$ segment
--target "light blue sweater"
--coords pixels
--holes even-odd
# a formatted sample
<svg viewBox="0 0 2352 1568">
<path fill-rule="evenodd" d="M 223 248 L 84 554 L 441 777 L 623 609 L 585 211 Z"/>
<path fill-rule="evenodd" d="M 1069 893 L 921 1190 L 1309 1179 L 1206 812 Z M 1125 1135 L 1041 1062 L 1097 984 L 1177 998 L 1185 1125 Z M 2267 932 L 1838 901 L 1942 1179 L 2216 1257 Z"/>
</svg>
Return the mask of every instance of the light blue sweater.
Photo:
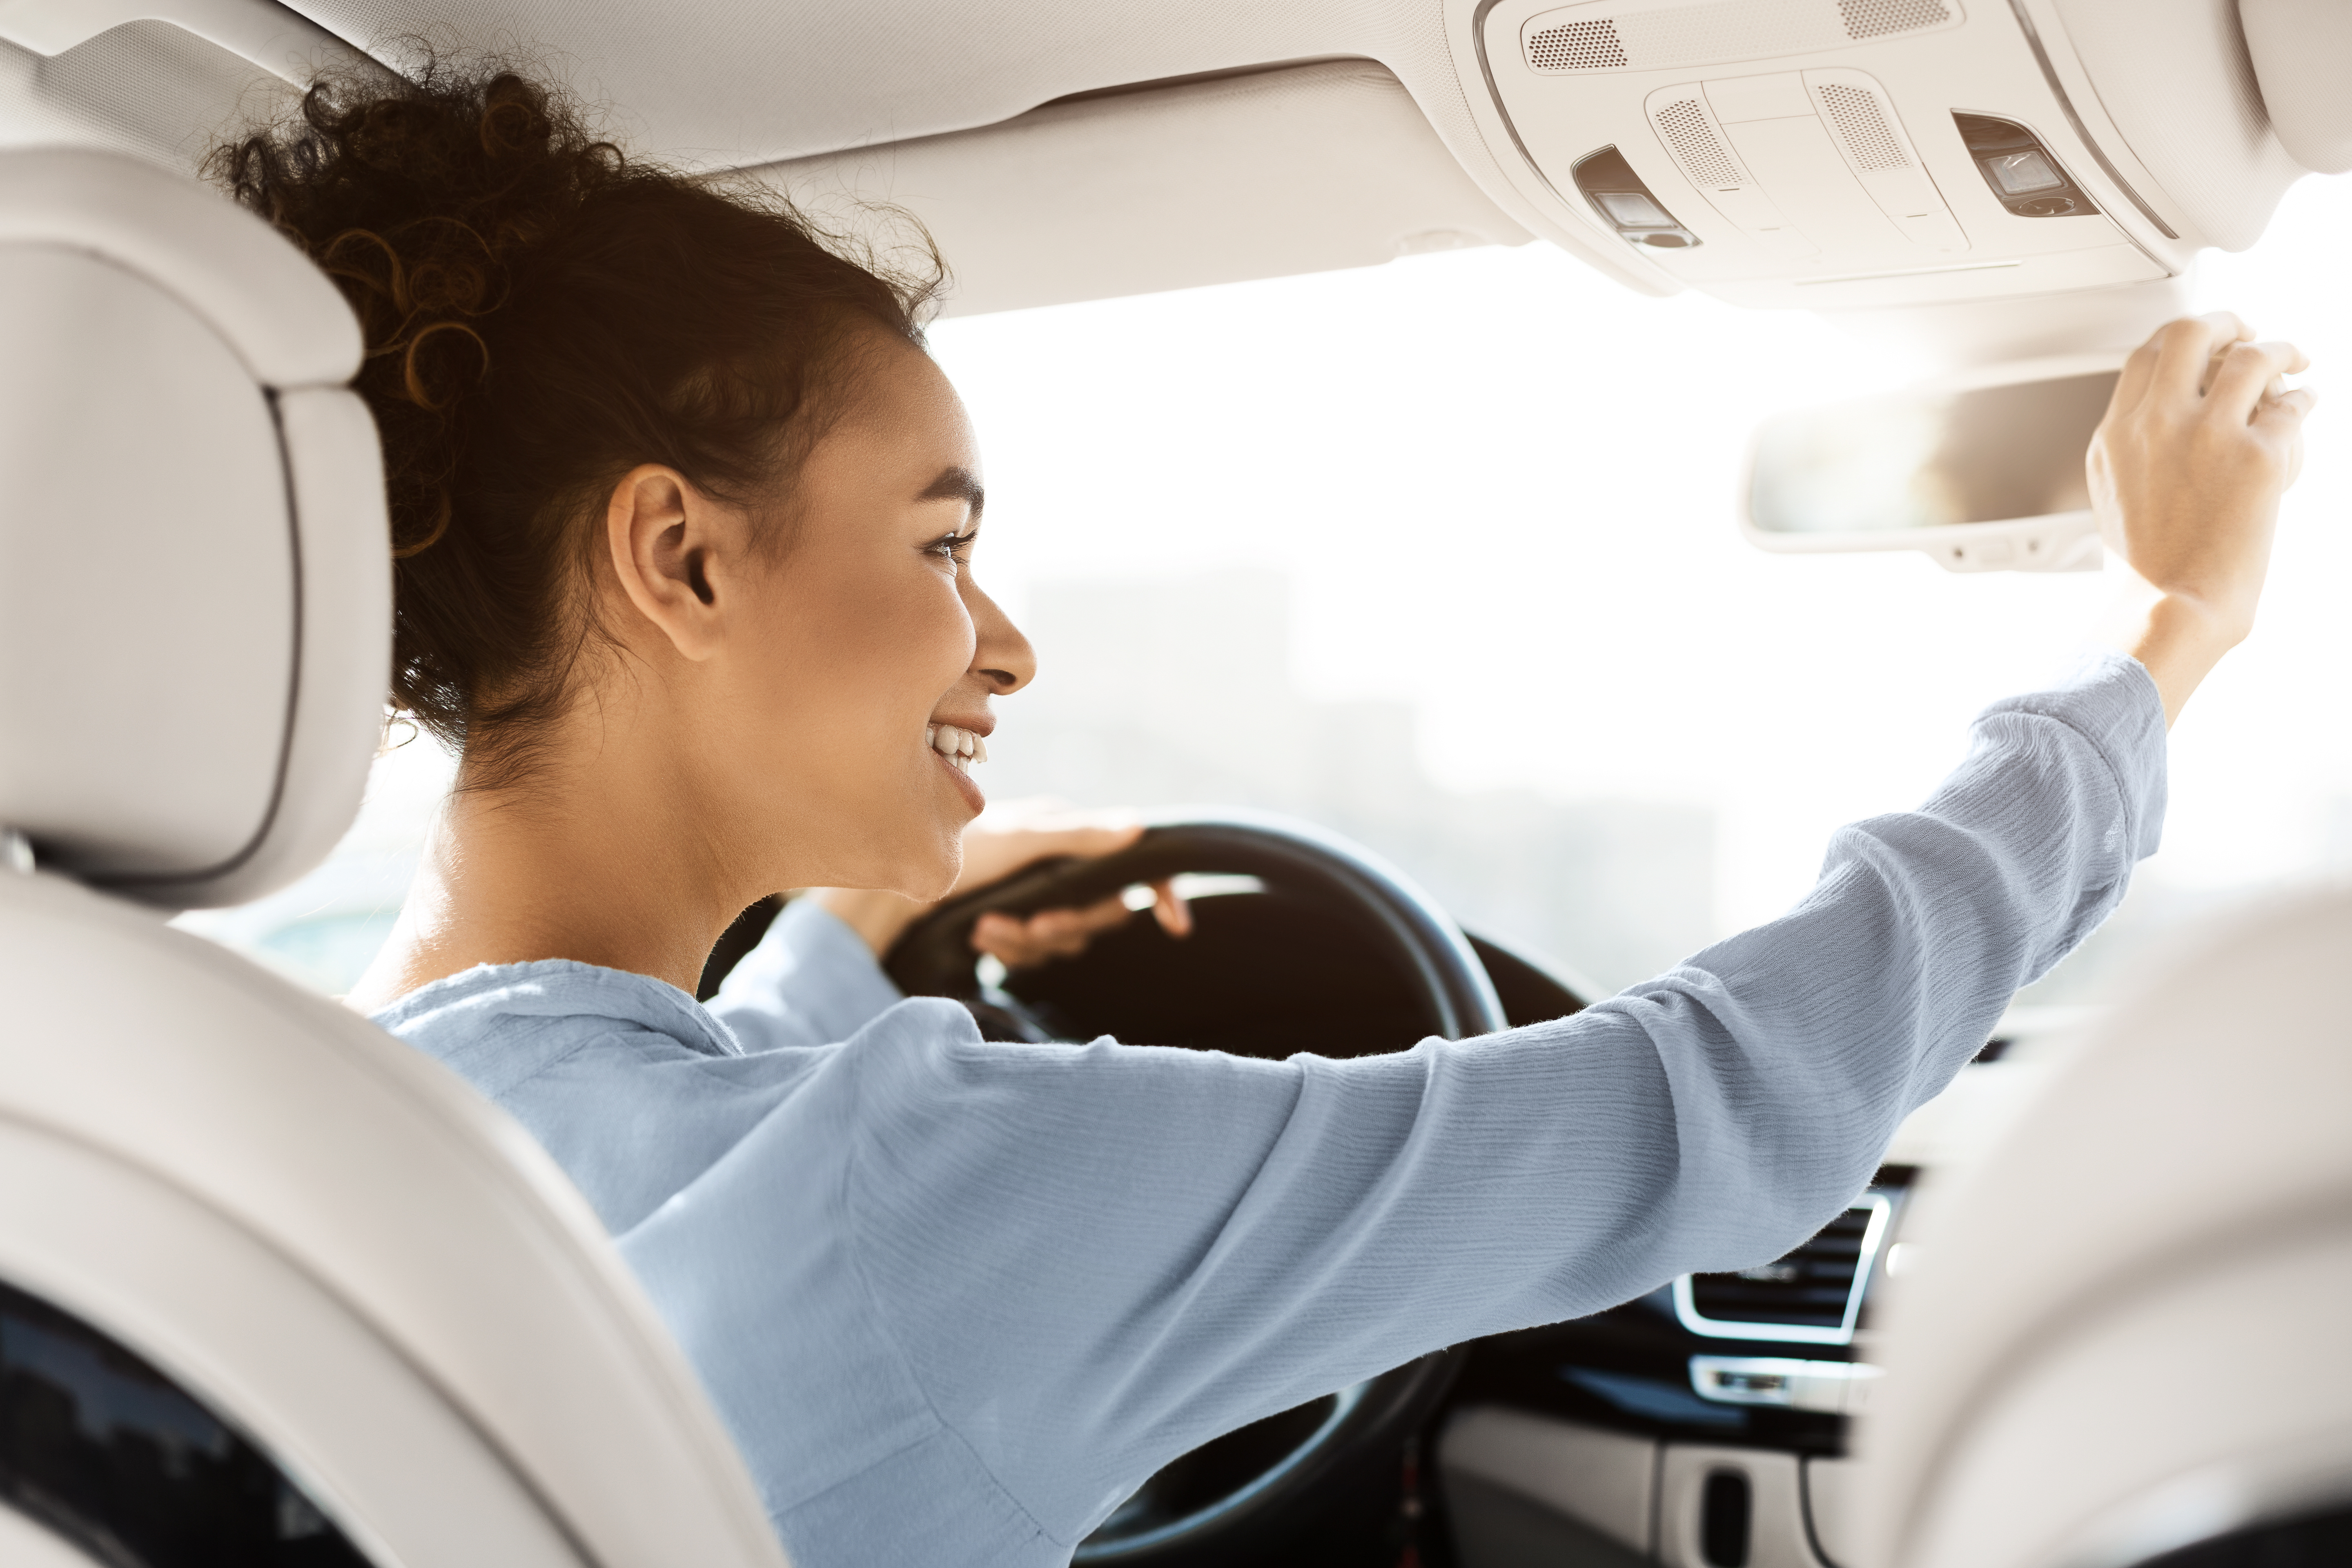
<svg viewBox="0 0 2352 1568">
<path fill-rule="evenodd" d="M 654 979 L 558 960 L 475 970 L 424 986 L 376 1017 L 468 1079 L 540 1137 L 602 1215 L 731 1426 L 797 1568 L 1055 1564 L 1149 1473 L 1209 1437 L 1459 1341 L 1597 1311 L 1686 1272 L 1756 1266 L 1803 1241 L 1866 1184 L 1895 1126 L 1978 1050 L 2014 990 L 2048 969 L 2116 907 L 2134 862 L 2156 847 L 2164 805 L 2164 714 L 2146 670 L 2110 656 L 2055 689 L 1997 704 L 1977 722 L 1969 756 L 1923 807 L 1841 829 L 1816 889 L 1790 912 L 1567 1020 L 1369 1058 L 1269 1061 L 1101 1041 L 1070 1047 L 985 1043 L 955 1003 L 899 998 L 856 936 L 812 905 L 792 906 L 709 1009 Z"/>
</svg>

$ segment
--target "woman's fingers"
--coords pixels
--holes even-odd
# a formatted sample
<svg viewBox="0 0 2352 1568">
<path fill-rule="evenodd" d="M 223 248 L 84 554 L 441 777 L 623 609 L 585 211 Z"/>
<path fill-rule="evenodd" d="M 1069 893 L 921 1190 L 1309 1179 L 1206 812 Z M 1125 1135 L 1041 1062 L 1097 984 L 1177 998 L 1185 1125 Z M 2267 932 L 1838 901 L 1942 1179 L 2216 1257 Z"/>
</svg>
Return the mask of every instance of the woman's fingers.
<svg viewBox="0 0 2352 1568">
<path fill-rule="evenodd" d="M 996 957 L 1009 968 L 1019 968 L 1082 952 L 1097 936 L 1126 922 L 1134 913 L 1123 893 L 1081 908 L 1044 910 L 1025 918 L 1000 911 L 985 913 L 975 924 L 971 940 L 973 950 Z M 1171 880 L 1152 884 L 1154 917 L 1160 928 L 1174 939 L 1189 936 L 1194 926 L 1188 903 L 1175 889 Z"/>
<path fill-rule="evenodd" d="M 2284 447 L 2285 473 L 2281 489 L 2291 487 L 2299 477 L 2304 457 L 2302 423 L 2316 401 L 2316 394 L 2306 388 L 2296 388 L 2265 400 L 2256 408 L 2252 427 Z"/>
<path fill-rule="evenodd" d="M 2221 354 L 2206 395 L 2209 411 L 2219 416 L 2249 422 L 2265 397 L 2282 397 L 2285 392 L 2279 377 L 2308 369 L 2308 360 L 2294 344 L 2279 342 L 2235 343 Z"/>
<path fill-rule="evenodd" d="M 2158 395 L 2178 401 L 2191 398 L 2202 389 L 2216 352 L 2232 342 L 2252 338 L 2251 329 L 2232 312 L 2217 312 L 2204 316 L 2177 320 L 2159 329 L 2151 340 L 2156 351 L 2148 385 Z"/>
<path fill-rule="evenodd" d="M 1097 934 L 1125 922 L 1130 913 L 1120 897 L 1116 896 L 1079 909 L 1050 910 L 1024 918 L 996 911 L 984 914 L 975 925 L 970 941 L 974 950 L 997 958 L 1009 968 L 1028 967 L 1053 958 L 1073 956 L 1083 951 Z"/>
<path fill-rule="evenodd" d="M 1154 897 L 1153 912 L 1160 926 L 1171 938 L 1181 939 L 1190 936 L 1194 927 L 1188 903 L 1175 887 L 1172 879 L 1152 884 Z"/>
<path fill-rule="evenodd" d="M 2301 419 L 2312 402 L 2307 394 L 2284 389 L 2281 377 L 2305 368 L 2304 356 L 2289 343 L 2258 342 L 2236 316 L 2221 315 L 2168 324 L 2136 358 L 2148 376 L 2145 395 L 2134 402 L 2119 395 L 2093 437 L 2085 466 L 2102 534 L 2156 595 L 2127 632 L 2126 646 L 2148 670 L 2173 717 L 2214 662 L 2251 631 L 2267 572 L 2280 497 L 2299 468 Z"/>
</svg>

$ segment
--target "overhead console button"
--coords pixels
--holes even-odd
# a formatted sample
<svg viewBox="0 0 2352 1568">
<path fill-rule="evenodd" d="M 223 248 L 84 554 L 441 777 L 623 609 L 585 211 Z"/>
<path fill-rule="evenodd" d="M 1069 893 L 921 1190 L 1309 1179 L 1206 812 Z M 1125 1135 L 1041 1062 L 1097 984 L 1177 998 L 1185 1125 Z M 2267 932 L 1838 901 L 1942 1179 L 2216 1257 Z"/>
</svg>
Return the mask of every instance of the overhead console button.
<svg viewBox="0 0 2352 1568">
<path fill-rule="evenodd" d="M 1628 242 L 1661 249 L 1685 249 L 1701 244 L 1697 237 L 1674 218 L 1613 145 L 1598 150 L 1576 163 L 1572 171 L 1577 186 L 1611 226 Z"/>
<path fill-rule="evenodd" d="M 2095 216 L 2099 210 L 2032 132 L 2012 121 L 1987 115 L 1954 112 L 1954 122 L 1994 197 L 2012 215 L 2031 218 Z"/>
</svg>

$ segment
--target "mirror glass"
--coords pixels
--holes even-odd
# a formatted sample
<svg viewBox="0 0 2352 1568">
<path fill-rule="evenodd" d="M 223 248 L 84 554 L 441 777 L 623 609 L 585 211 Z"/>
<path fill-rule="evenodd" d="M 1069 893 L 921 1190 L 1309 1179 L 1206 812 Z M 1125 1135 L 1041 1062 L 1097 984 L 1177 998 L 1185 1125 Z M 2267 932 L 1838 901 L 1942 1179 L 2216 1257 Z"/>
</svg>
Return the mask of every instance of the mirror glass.
<svg viewBox="0 0 2352 1568">
<path fill-rule="evenodd" d="M 2118 373 L 2111 371 L 1929 395 L 1901 394 L 1800 412 L 1773 420 L 1759 433 L 1748 503 L 1754 526 L 1767 532 L 1799 534 L 1875 532 L 2024 519 L 2086 510 L 2090 505 L 2084 470 L 2086 448 L 2114 389 Z"/>
</svg>

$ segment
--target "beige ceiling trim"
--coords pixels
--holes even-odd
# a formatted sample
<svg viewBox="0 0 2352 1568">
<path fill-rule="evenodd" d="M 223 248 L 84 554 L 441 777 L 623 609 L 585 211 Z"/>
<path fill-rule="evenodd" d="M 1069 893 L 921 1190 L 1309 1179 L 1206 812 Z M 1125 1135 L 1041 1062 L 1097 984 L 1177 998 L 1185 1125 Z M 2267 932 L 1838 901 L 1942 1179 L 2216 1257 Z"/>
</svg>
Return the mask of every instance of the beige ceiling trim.
<svg viewBox="0 0 2352 1568">
<path fill-rule="evenodd" d="M 272 0 L 0 0 L 0 39 L 46 57 L 58 56 L 120 26 L 137 21 L 160 21 L 173 25 L 289 82 L 307 83 L 322 66 L 348 58 L 352 51 L 340 37 Z"/>
<path fill-rule="evenodd" d="M 1470 179 L 1397 78 L 1370 60 L 1341 60 L 1062 100 L 992 127 L 771 165 L 754 173 L 824 217 L 890 241 L 897 210 L 918 219 L 940 246 L 955 278 L 946 313 L 970 314 L 1378 264 L 1421 251 L 1524 242 L 1532 237 Z"/>
</svg>

